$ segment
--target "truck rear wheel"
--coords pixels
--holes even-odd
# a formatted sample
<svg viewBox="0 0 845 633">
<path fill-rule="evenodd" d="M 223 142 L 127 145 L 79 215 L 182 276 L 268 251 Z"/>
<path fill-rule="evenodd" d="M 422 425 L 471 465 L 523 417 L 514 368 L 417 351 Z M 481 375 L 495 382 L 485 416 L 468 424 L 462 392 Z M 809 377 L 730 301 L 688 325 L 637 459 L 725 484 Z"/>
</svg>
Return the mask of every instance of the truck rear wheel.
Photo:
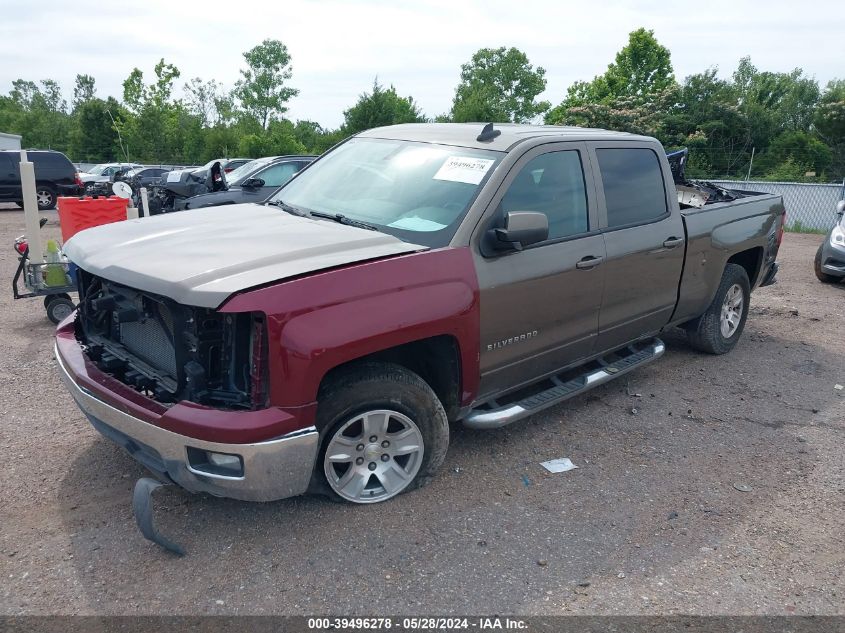
<svg viewBox="0 0 845 633">
<path fill-rule="evenodd" d="M 750 301 L 750 284 L 744 267 L 734 264 L 727 264 L 723 273 L 721 281 L 713 300 L 705 313 L 686 325 L 687 336 L 691 346 L 697 350 L 713 354 L 725 354 L 734 348 L 742 333 L 747 317 Z"/>
<path fill-rule="evenodd" d="M 322 389 L 318 399 L 317 424 L 322 440 L 315 476 L 323 482 L 333 497 L 354 503 L 373 503 L 387 500 L 401 493 L 428 484 L 444 460 L 449 442 L 449 425 L 443 406 L 429 385 L 416 374 L 400 366 L 386 363 L 368 363 L 352 367 L 334 378 Z"/>
</svg>

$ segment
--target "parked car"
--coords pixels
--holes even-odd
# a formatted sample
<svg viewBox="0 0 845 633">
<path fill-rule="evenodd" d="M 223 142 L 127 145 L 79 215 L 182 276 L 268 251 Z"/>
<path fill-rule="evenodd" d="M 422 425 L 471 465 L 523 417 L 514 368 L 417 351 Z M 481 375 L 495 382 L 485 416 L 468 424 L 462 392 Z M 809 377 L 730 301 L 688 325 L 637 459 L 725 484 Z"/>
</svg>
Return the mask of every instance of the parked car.
<svg viewBox="0 0 845 633">
<path fill-rule="evenodd" d="M 824 283 L 834 283 L 845 279 L 845 199 L 837 203 L 837 220 L 834 226 L 826 236 L 824 241 L 817 250 L 814 261 L 814 270 L 817 278 Z"/>
<path fill-rule="evenodd" d="M 256 159 L 243 165 L 226 176 L 227 190 L 197 195 L 183 201 L 176 208 L 183 209 L 193 209 L 211 206 L 249 202 L 263 202 L 304 167 L 314 160 L 315 156 L 300 156 L 278 156 Z"/>
<path fill-rule="evenodd" d="M 483 430 L 510 424 L 661 357 L 666 348 L 657 335 L 673 326 L 685 327 L 692 347 L 713 354 L 729 353 L 742 335 L 753 289 L 774 282 L 785 213 L 781 196 L 732 190 L 679 179 L 677 186 L 696 200 L 680 205 L 672 170 L 659 142 L 649 137 L 590 129 L 519 125 L 423 124 L 370 129 L 335 147 L 282 187 L 265 205 L 245 204 L 112 224 L 78 233 L 64 248 L 79 269 L 81 303 L 77 315 L 57 328 L 58 369 L 73 397 L 97 429 L 162 478 L 194 491 L 247 500 L 271 500 L 314 491 L 359 504 L 379 502 L 427 483 L 446 457 L 450 421 Z"/>
<path fill-rule="evenodd" d="M 137 179 L 137 185 L 140 187 L 148 187 L 158 183 L 161 179 L 170 170 L 160 167 L 137 167 L 122 173 L 121 179 L 128 180 Z"/>
<path fill-rule="evenodd" d="M 75 167 L 63 153 L 50 150 L 28 150 L 27 157 L 34 164 L 36 181 L 36 191 L 38 210 L 45 210 L 54 208 L 58 196 L 75 195 L 81 190 Z M 0 150 L 0 201 L 13 202 L 21 205 L 23 196 L 21 188 L 20 167 L 20 152 L 16 150 Z"/>
<path fill-rule="evenodd" d="M 143 167 L 143 165 L 136 163 L 105 163 L 99 164 L 92 168 L 90 172 L 79 172 L 79 179 L 86 192 L 92 192 L 97 188 L 93 185 L 100 183 L 107 183 L 111 181 L 116 173 L 123 172 L 133 169 Z"/>
<path fill-rule="evenodd" d="M 221 159 L 221 165 L 225 173 L 230 173 L 236 169 L 249 162 L 254 159 L 244 158 L 235 158 L 233 159 Z"/>
</svg>

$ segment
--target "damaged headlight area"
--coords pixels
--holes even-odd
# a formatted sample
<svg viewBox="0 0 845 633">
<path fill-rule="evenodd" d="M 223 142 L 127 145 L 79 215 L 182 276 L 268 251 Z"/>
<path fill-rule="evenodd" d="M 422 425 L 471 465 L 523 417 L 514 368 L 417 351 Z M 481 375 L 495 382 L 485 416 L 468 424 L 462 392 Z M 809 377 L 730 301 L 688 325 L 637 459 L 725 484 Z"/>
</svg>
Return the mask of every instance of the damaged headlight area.
<svg viewBox="0 0 845 633">
<path fill-rule="evenodd" d="M 832 229 L 830 237 L 830 241 L 831 245 L 839 247 L 845 247 L 845 230 L 843 230 L 843 226 L 842 221 Z"/>
<path fill-rule="evenodd" d="M 184 400 L 218 408 L 243 409 L 259 408 L 266 404 L 266 322 L 262 313 L 222 313 L 210 309 L 181 305 L 167 298 L 129 288 L 80 271 L 79 278 L 80 303 L 76 325 L 76 334 L 88 358 L 101 370 L 140 392 L 166 405 Z"/>
</svg>

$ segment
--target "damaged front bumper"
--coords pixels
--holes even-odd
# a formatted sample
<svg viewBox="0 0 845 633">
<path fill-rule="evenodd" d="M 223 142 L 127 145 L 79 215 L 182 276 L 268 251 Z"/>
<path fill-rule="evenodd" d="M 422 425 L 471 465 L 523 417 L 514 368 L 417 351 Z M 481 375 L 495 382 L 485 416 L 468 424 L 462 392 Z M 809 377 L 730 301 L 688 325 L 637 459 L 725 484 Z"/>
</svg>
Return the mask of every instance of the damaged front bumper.
<svg viewBox="0 0 845 633">
<path fill-rule="evenodd" d="M 130 413 L 124 400 L 116 397 L 112 403 L 108 394 L 91 387 L 103 381 L 103 377 L 90 375 L 91 367 L 85 360 L 80 344 L 60 328 L 56 340 L 55 353 L 61 377 L 78 405 L 99 432 L 127 450 L 129 454 L 164 481 L 170 480 L 190 491 L 249 501 L 269 501 L 298 495 L 305 492 L 310 482 L 318 450 L 318 434 L 314 426 L 294 430 L 268 440 L 249 443 L 220 442 L 198 439 L 171 431 Z M 234 412 L 227 412 L 232 418 L 232 427 L 238 427 L 238 418 L 249 416 L 252 412 Z"/>
</svg>

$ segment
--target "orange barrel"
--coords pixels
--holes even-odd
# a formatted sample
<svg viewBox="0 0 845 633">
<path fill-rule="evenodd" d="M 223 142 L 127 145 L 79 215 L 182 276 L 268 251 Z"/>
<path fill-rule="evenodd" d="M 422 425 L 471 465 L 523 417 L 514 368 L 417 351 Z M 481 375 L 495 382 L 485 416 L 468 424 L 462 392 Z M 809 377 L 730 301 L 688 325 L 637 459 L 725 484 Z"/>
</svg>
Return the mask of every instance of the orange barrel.
<svg viewBox="0 0 845 633">
<path fill-rule="evenodd" d="M 128 200 L 113 195 L 107 198 L 101 197 L 96 198 L 90 197 L 58 197 L 57 206 L 62 238 L 65 242 L 78 232 L 88 228 L 119 221 L 127 220 L 127 212 Z"/>
</svg>

